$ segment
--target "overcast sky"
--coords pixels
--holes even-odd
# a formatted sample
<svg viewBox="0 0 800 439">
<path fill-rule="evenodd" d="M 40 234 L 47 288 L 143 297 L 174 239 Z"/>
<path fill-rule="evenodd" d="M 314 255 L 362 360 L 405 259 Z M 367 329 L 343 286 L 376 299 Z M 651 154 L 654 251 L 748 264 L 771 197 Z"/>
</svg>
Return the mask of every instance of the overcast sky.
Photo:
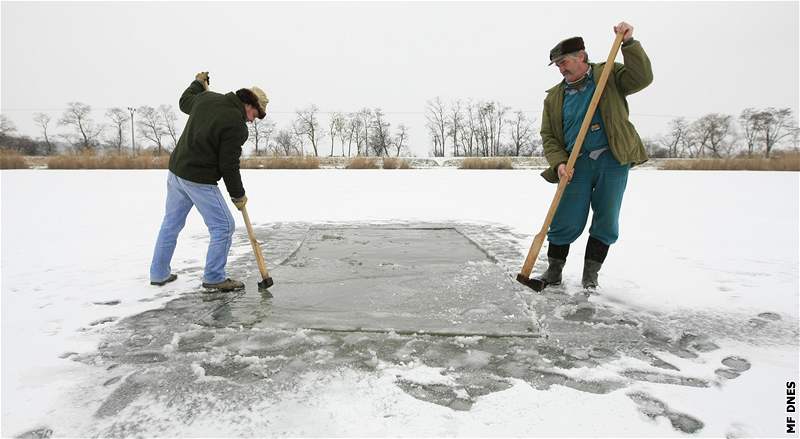
<svg viewBox="0 0 800 439">
<path fill-rule="evenodd" d="M 394 127 L 401 122 L 411 126 L 411 148 L 414 153 L 425 156 L 431 148 L 424 127 L 425 102 L 439 95 L 447 102 L 454 99 L 497 100 L 536 119 L 537 132 L 544 91 L 562 79 L 554 66 L 547 67 L 549 49 L 562 38 L 581 34 L 593 61 L 605 60 L 613 40 L 612 26 L 622 20 L 629 22 L 651 59 L 655 77 L 653 85 L 629 99 L 633 120 L 644 137 L 664 132 L 669 121 L 678 115 L 692 119 L 710 112 L 738 115 L 746 107 L 789 107 L 798 114 L 798 2 L 574 2 L 490 3 L 486 2 L 404 3 L 116 3 L 2 3 L 2 113 L 10 117 L 22 134 L 39 135 L 31 119 L 33 111 L 49 112 L 57 119 L 70 100 L 91 104 L 99 121 L 110 107 L 170 104 L 177 108 L 178 97 L 199 70 L 210 70 L 213 90 L 225 92 L 252 85 L 261 86 L 271 98 L 267 113 L 281 127 L 294 117 L 293 111 L 314 103 L 323 113 L 381 107 Z"/>
</svg>

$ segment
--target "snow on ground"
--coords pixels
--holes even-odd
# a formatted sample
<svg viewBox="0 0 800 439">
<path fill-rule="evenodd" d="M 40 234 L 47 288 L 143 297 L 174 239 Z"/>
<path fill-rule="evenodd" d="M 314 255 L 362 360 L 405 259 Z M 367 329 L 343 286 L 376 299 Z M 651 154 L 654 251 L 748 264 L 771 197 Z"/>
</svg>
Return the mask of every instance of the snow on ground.
<svg viewBox="0 0 800 439">
<path fill-rule="evenodd" d="M 183 272 L 179 280 L 162 289 L 148 286 L 148 263 L 163 211 L 167 171 L 1 171 L 2 333 L 2 436 L 12 436 L 46 425 L 58 434 L 76 436 L 93 429 L 93 415 L 108 394 L 93 388 L 105 375 L 94 367 L 69 359 L 69 353 L 95 352 L 106 331 L 120 318 L 155 308 L 200 286 L 197 272 Z M 601 274 L 602 292 L 596 301 L 622 310 L 651 315 L 717 316 L 723 330 L 726 320 L 760 326 L 774 318 L 798 326 L 799 177 L 797 173 L 633 171 L 630 176 L 622 212 L 620 241 L 613 246 Z M 679 435 L 664 415 L 651 418 L 636 413 L 636 402 L 620 391 L 595 395 L 560 386 L 543 391 L 517 381 L 511 388 L 481 397 L 470 411 L 457 411 L 415 399 L 392 384 L 398 373 L 409 374 L 419 380 L 438 378 L 422 365 L 412 365 L 404 372 L 389 367 L 378 374 L 345 369 L 324 377 L 305 375 L 293 396 L 263 403 L 270 420 L 259 419 L 258 412 L 216 418 L 183 426 L 177 421 L 153 425 L 150 435 L 183 436 L 279 435 L 524 436 L 656 436 Z M 524 255 L 543 218 L 556 186 L 545 183 L 535 171 L 468 171 L 445 169 L 396 171 L 371 170 L 243 171 L 250 216 L 256 225 L 278 222 L 441 221 L 498 225 L 508 229 Z M 753 342 L 715 340 L 718 344 L 748 360 L 753 368 L 736 380 L 698 394 L 685 387 L 662 384 L 637 384 L 651 395 L 670 402 L 670 410 L 699 416 L 706 425 L 701 435 L 783 436 L 783 382 L 798 379 L 797 336 L 792 340 Z M 191 213 L 172 262 L 175 270 L 203 263 L 208 238 L 200 216 Z M 700 359 L 669 358 L 669 362 L 710 377 L 721 360 L 712 353 Z M 579 284 L 585 234 L 572 248 L 565 274 L 568 288 Z M 613 362 L 589 374 L 614 373 Z M 236 211 L 237 233 L 245 234 L 241 217 Z M 249 246 L 236 247 L 233 254 L 247 254 Z M 85 394 L 82 406 L 73 403 Z"/>
</svg>

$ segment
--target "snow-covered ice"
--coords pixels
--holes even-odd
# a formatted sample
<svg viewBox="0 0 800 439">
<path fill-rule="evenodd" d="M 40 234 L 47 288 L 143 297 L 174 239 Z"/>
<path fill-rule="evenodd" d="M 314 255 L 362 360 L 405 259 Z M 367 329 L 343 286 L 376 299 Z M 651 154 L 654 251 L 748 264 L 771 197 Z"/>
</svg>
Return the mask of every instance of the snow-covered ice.
<svg viewBox="0 0 800 439">
<path fill-rule="evenodd" d="M 200 299 L 199 286 L 207 239 L 203 220 L 193 211 L 182 234 L 172 263 L 180 279 L 160 289 L 147 284 L 148 263 L 163 211 L 166 171 L 14 171 L 1 171 L 2 329 L 2 435 L 67 436 L 321 436 L 677 436 L 693 431 L 702 436 L 785 436 L 785 381 L 798 381 L 798 322 L 799 178 L 797 173 L 632 171 L 622 211 L 620 241 L 613 246 L 601 274 L 601 293 L 587 299 L 577 293 L 585 235 L 573 247 L 565 272 L 566 288 L 543 295 L 520 291 L 520 300 L 542 328 L 542 338 L 444 337 L 387 332 L 333 332 L 209 324 L 234 296 Z M 308 226 L 442 224 L 455 227 L 488 253 L 510 276 L 516 273 L 535 232 L 540 227 L 555 187 L 544 182 L 535 171 L 467 171 L 447 169 L 395 171 L 371 170 L 243 171 L 249 212 L 272 266 L 298 246 Z M 230 260 L 252 288 L 259 279 L 240 216 L 236 213 L 237 233 Z M 485 262 L 470 262 L 469 268 L 479 273 Z M 208 309 L 209 319 L 193 319 Z M 228 322 L 238 317 L 234 306 Z"/>
</svg>

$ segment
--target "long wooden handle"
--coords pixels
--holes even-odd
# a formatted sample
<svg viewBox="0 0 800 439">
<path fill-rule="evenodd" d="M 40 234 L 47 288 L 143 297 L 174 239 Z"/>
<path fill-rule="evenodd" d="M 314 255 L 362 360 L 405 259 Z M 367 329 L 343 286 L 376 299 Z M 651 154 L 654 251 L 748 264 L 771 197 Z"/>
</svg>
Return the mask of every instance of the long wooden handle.
<svg viewBox="0 0 800 439">
<path fill-rule="evenodd" d="M 580 153 L 586 135 L 610 74 L 614 67 L 614 61 L 622 43 L 624 33 L 617 33 L 606 62 L 584 118 L 574 145 L 566 165 L 566 174 L 570 174 Z M 535 236 L 524 263 L 520 274 L 527 278 L 529 277 L 536 259 L 537 259 L 545 238 L 562 196 L 568 182 L 568 178 L 564 178 L 559 181 L 557 189 L 540 231 Z"/>
<path fill-rule="evenodd" d="M 266 279 L 270 277 L 267 271 L 266 265 L 264 259 L 261 249 L 255 237 L 246 207 L 247 206 L 243 206 L 241 210 L 248 233 L 249 237 L 256 259 L 259 269 L 263 279 Z"/>
</svg>

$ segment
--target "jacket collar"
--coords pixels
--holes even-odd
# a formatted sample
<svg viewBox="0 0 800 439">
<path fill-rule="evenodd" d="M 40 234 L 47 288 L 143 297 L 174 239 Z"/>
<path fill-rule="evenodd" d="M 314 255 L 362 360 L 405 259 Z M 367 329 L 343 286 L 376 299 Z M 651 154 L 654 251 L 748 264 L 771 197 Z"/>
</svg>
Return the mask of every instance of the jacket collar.
<svg viewBox="0 0 800 439">
<path fill-rule="evenodd" d="M 593 80 L 597 82 L 602 71 L 602 68 L 605 63 L 598 64 L 594 63 L 589 63 L 589 67 Z M 566 88 L 566 82 L 563 78 L 559 83 L 548 89 L 546 91 L 547 94 L 557 91 L 563 91 L 564 88 Z"/>
<path fill-rule="evenodd" d="M 239 109 L 244 120 L 246 121 L 247 119 L 244 103 L 240 100 L 236 94 L 232 92 L 230 92 L 225 95 L 225 97 Z"/>
</svg>

